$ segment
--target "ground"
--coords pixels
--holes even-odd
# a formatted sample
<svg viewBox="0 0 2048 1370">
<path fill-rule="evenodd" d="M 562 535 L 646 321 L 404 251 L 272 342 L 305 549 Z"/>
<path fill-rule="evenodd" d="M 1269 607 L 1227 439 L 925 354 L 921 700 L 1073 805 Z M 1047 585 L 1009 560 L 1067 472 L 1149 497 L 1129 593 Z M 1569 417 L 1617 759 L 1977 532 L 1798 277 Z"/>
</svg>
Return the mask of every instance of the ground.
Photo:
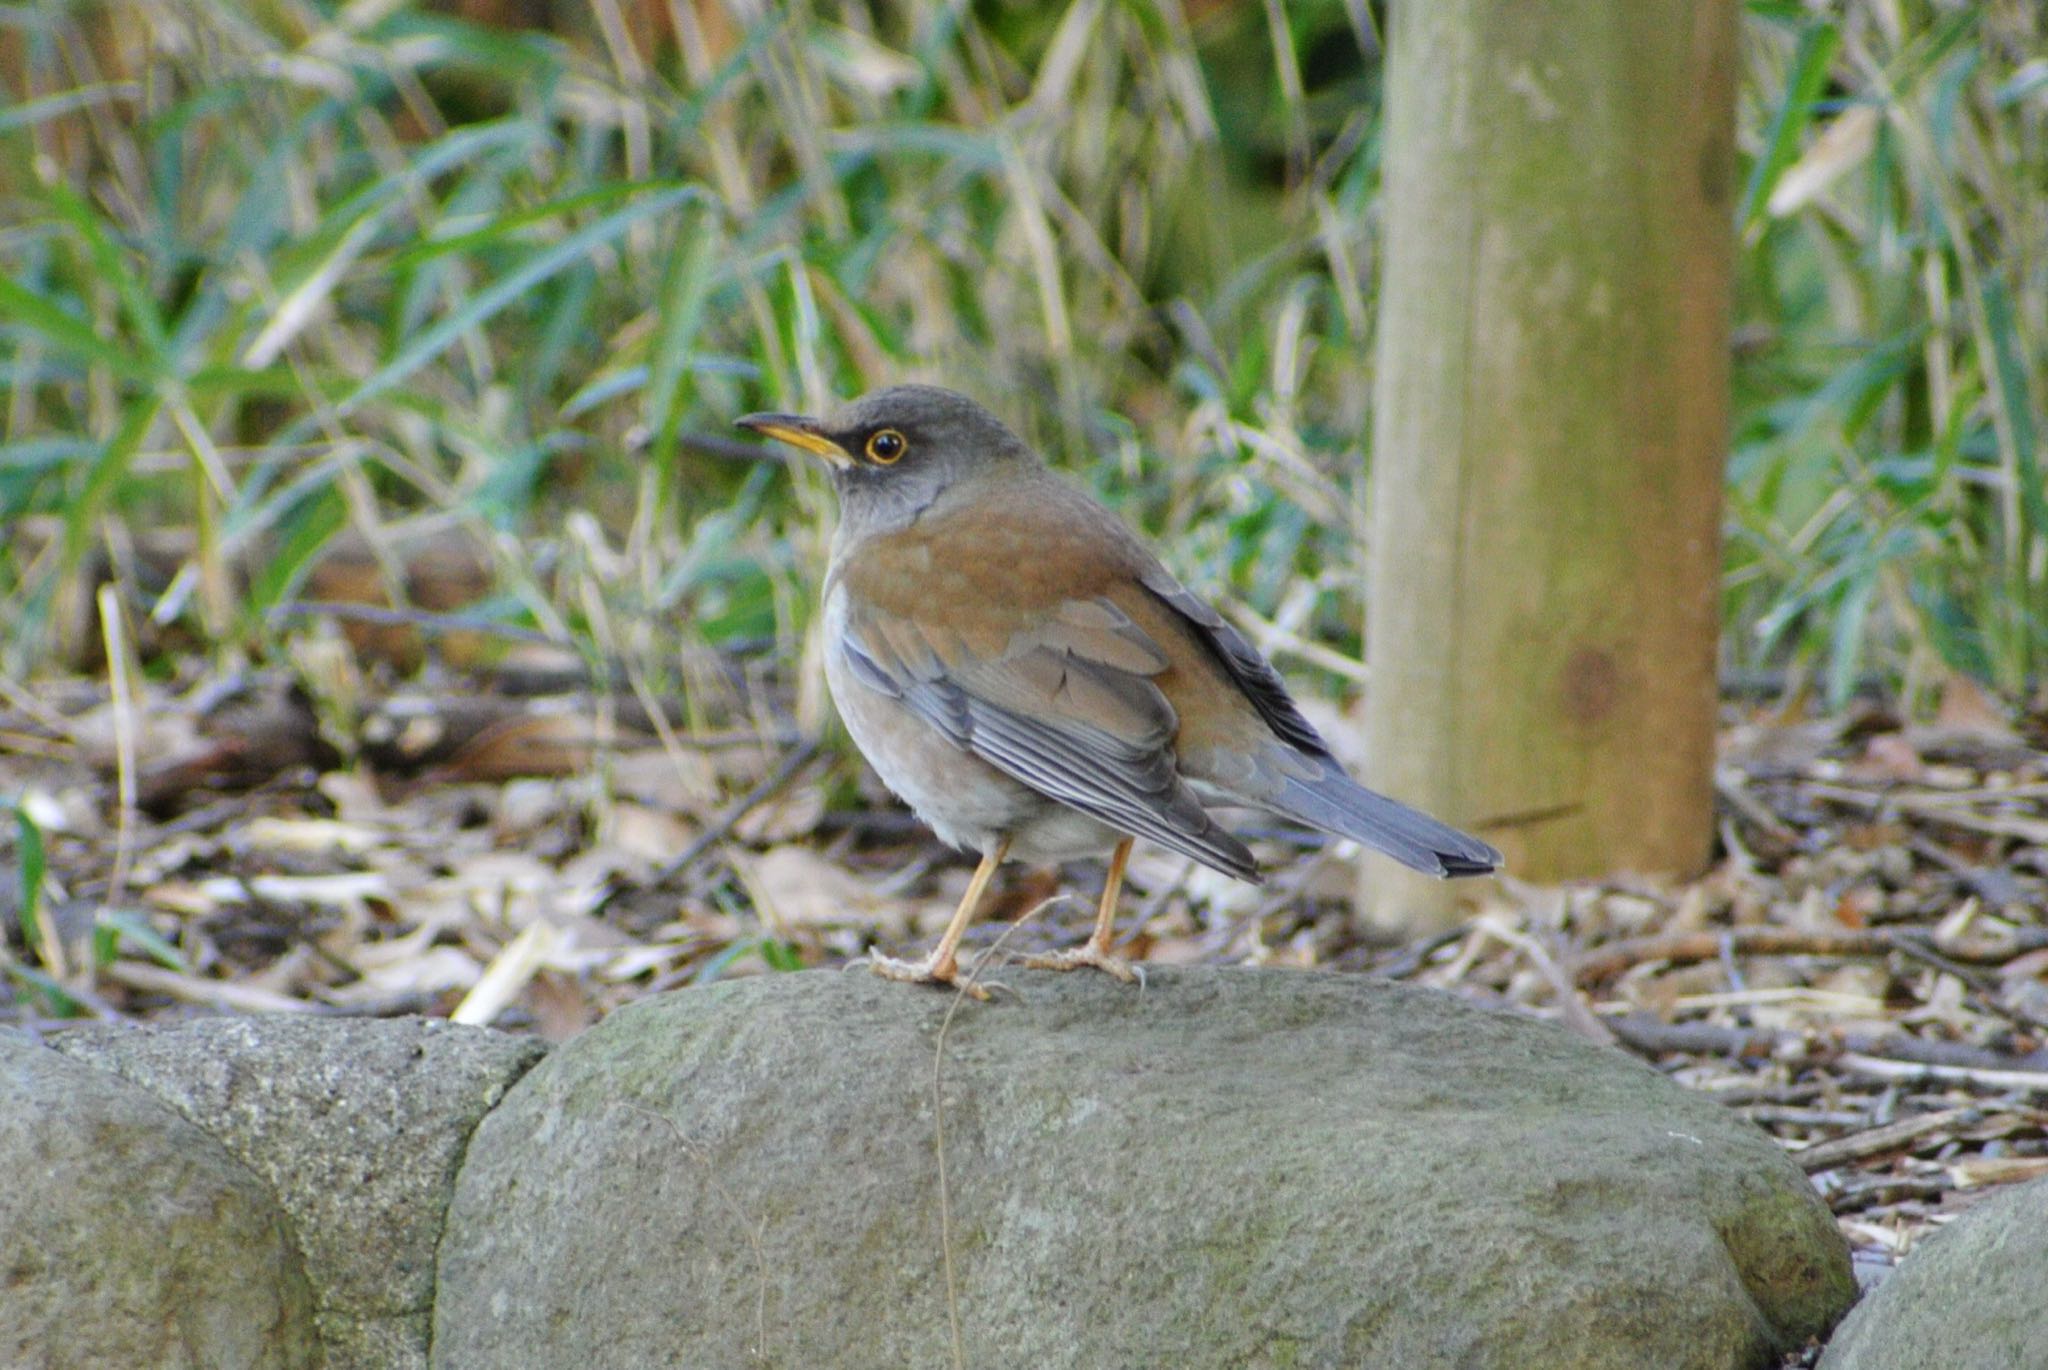
<svg viewBox="0 0 2048 1370">
<path fill-rule="evenodd" d="M 808 737 L 787 721 L 771 678 L 756 718 L 717 727 L 654 698 L 573 687 L 574 663 L 526 663 L 471 675 L 366 676 L 346 722 L 279 675 L 199 676 L 110 694 L 102 674 L 7 686 L 0 710 L 0 794 L 21 795 L 12 854 L 41 883 L 24 921 L 21 881 L 6 885 L 8 993 L 0 1017 L 22 1026 L 74 1015 L 150 1019 L 214 1012 L 442 1015 L 560 1040 L 635 997 L 721 977 L 849 963 L 871 949 L 919 948 L 937 933 L 972 864 L 935 843 L 832 736 Z M 1878 1274 L 1921 1235 L 1998 1186 L 2048 1172 L 2048 752 L 1994 700 L 1959 687 L 1932 724 L 1911 726 L 1874 705 L 1825 719 L 1783 699 L 1729 703 L 1718 776 L 1720 838 L 1714 867 L 1694 882 L 1609 881 L 1541 888 L 1508 879 L 1480 890 L 1470 918 L 1443 934 L 1393 943 L 1363 935 L 1346 912 L 1356 855 L 1311 835 L 1241 821 L 1271 876 L 1265 887 L 1243 886 L 1142 846 L 1131 866 L 1120 933 L 1128 953 L 1154 962 L 1287 964 L 1392 976 L 1549 1018 L 1632 1052 L 1760 1125 L 1799 1158 L 1834 1209 L 1866 1275 Z M 1084 939 L 1100 866 L 1005 872 L 997 906 L 968 942 L 999 960 Z"/>
</svg>

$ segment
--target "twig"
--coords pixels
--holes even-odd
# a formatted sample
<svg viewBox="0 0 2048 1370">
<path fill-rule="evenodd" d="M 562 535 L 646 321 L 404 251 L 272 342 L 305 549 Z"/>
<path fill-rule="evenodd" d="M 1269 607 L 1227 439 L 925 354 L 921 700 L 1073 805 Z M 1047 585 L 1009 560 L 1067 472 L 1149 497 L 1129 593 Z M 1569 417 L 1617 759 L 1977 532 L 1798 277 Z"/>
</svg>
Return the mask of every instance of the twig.
<svg viewBox="0 0 2048 1370">
<path fill-rule="evenodd" d="M 2021 1182 L 2034 1179 L 2048 1172 L 2048 1156 L 1983 1156 L 1953 1161 L 1947 1165 L 1948 1178 L 1958 1187 L 1965 1188 Z"/>
<path fill-rule="evenodd" d="M 1606 1025 L 1615 1038 L 1635 1050 L 1653 1055 L 1673 1053 L 1722 1056 L 1738 1059 L 1768 1059 L 1778 1055 L 1781 1044 L 1796 1043 L 1803 1047 L 1803 1041 L 1789 1034 L 1775 1034 L 1762 1029 L 1729 1027 L 1700 1022 L 1666 1023 L 1646 1015 L 1633 1014 L 1606 1018 Z"/>
<path fill-rule="evenodd" d="M 239 1013 L 257 1014 L 274 1013 L 319 1014 L 330 1012 L 321 1004 L 237 982 L 197 977 L 143 962 L 117 960 L 102 969 L 102 975 L 129 988 L 164 994 L 184 1001 Z"/>
<path fill-rule="evenodd" d="M 1535 937 L 1516 928 L 1504 918 L 1489 914 L 1476 919 L 1474 927 L 1522 953 L 1545 979 L 1556 996 L 1565 1025 L 1582 1037 L 1607 1045 L 1615 1044 L 1616 1035 L 1590 1008 L 1583 992 L 1575 985 L 1571 976 Z"/>
<path fill-rule="evenodd" d="M 2001 1090 L 2012 1090 L 2048 1095 L 2048 1071 L 1993 1070 L 1935 1065 L 1908 1064 L 1851 1052 L 1841 1056 L 1836 1063 L 1844 1070 L 1873 1079 L 1897 1083 L 1960 1083 Z"/>
<path fill-rule="evenodd" d="M 1963 860 L 1936 843 L 1915 836 L 1907 845 L 1920 857 L 1948 871 L 1986 903 L 1995 908 L 2003 908 L 2021 902 L 2025 897 L 2025 892 L 2011 872 L 2000 866 L 1984 866 Z"/>
<path fill-rule="evenodd" d="M 1837 1040 L 1751 1027 L 1731 1027 L 1702 1022 L 1668 1023 L 1644 1013 L 1609 1015 L 1603 1020 L 1616 1038 L 1634 1049 L 1652 1055 L 1676 1053 L 1747 1059 L 1801 1060 L 1840 1051 L 1864 1058 L 1884 1058 L 1907 1070 L 1925 1066 L 2004 1073 L 2048 1072 L 2048 1049 L 2021 1057 L 1963 1043 L 1923 1039 L 1895 1034 L 1880 1036 L 1852 1032 Z"/>
<path fill-rule="evenodd" d="M 1902 929 L 1874 928 L 1808 931 L 1774 927 L 1743 928 L 1655 935 L 1612 942 L 1579 958 L 1574 972 L 1580 985 L 1606 981 L 1639 964 L 1656 961 L 1685 965 L 1719 958 L 1725 941 L 1735 955 L 1812 955 L 1836 957 L 1882 956 L 1900 949 L 1909 940 L 1924 948 L 1930 945 L 1928 938 Z M 2025 952 L 2048 947 L 2048 928 L 2020 928 L 1978 941 L 1938 947 L 1939 953 L 1956 962 L 1997 965 Z"/>
<path fill-rule="evenodd" d="M 1869 1176 L 1860 1176 L 1846 1181 L 1825 1195 L 1832 1210 L 1838 1212 L 1862 1209 L 1881 1196 L 1888 1195 L 1921 1198 L 1938 1198 L 1957 1186 L 1949 1176 L 1921 1177 L 1881 1174 Z"/>
<path fill-rule="evenodd" d="M 1787 847 L 1796 848 L 1800 845 L 1800 835 L 1784 822 L 1750 791 L 1741 773 L 1730 767 L 1716 767 L 1713 778 L 1716 791 L 1729 805 L 1753 825 Z"/>
<path fill-rule="evenodd" d="M 1392 980 L 1404 979 L 1420 971 L 1438 950 L 1462 939 L 1468 930 L 1460 924 L 1395 950 L 1392 960 L 1380 967 L 1368 967 L 1370 972 Z"/>
<path fill-rule="evenodd" d="M 1966 987 L 1984 1010 L 2019 1027 L 2036 1031 L 2048 1031 L 2048 1022 L 2004 1002 L 2000 987 L 1991 976 L 1961 964 L 1913 938 L 1895 939 L 1895 949 L 1901 953 L 1954 977 Z"/>
<path fill-rule="evenodd" d="M 1761 1103 L 1743 1107 L 1744 1116 L 1757 1123 L 1772 1123 L 1803 1127 L 1861 1127 L 1870 1124 L 1870 1114 L 1845 1110 L 1790 1106 L 1771 1103 Z"/>
<path fill-rule="evenodd" d="M 1807 781 L 1801 786 L 1810 795 L 1847 807 L 1872 812 L 1896 811 L 1930 823 L 1936 823 L 1980 834 L 2013 837 L 2034 844 L 2048 839 L 2048 822 L 2016 816 L 1959 812 L 1953 802 L 1944 802 L 1941 794 L 1889 791 L 1873 793 L 1827 782 Z"/>
<path fill-rule="evenodd" d="M 1960 1107 L 1904 1119 L 1809 1145 L 1793 1153 L 1795 1160 L 1809 1173 L 1903 1148 L 1935 1134 L 1967 1127 L 1981 1119 L 1981 1110 L 1973 1107 Z"/>
<path fill-rule="evenodd" d="M 1788 1083 L 1779 1082 L 1766 1075 L 1726 1076 L 1698 1081 L 1692 1087 L 1696 1092 L 1731 1107 L 1743 1107 L 1761 1104 L 1794 1104 L 1813 1101 L 1827 1092 L 1827 1086 L 1822 1081 L 1811 1079 Z"/>
<path fill-rule="evenodd" d="M 642 888 L 657 889 L 689 866 L 714 844 L 724 839 L 748 812 L 781 789 L 814 757 L 820 744 L 818 738 L 807 738 L 785 755 L 772 771 L 745 794 L 724 809 L 674 858 L 656 871 Z M 601 913 L 626 887 L 615 880 L 609 885 L 591 910 L 593 915 Z"/>
</svg>

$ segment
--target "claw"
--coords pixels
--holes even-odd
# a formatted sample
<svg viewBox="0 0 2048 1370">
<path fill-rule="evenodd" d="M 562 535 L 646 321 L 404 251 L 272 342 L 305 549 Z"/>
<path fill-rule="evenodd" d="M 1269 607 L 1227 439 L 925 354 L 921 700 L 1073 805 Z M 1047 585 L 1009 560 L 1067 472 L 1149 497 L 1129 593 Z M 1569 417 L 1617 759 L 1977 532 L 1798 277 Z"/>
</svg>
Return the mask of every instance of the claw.
<svg viewBox="0 0 2048 1370">
<path fill-rule="evenodd" d="M 880 977 L 898 981 L 954 988 L 980 1001 L 988 1001 L 994 991 L 1009 991 L 1009 986 L 995 982 L 984 982 L 963 975 L 957 959 L 949 956 L 943 959 L 933 955 L 919 962 L 871 954 L 865 960 L 872 972 Z"/>
<path fill-rule="evenodd" d="M 1130 962 L 1114 955 L 1096 943 L 1091 941 L 1078 948 L 1028 956 L 1021 961 L 1024 966 L 1065 972 L 1087 966 L 1099 969 L 1126 983 L 1143 983 L 1143 972 Z"/>
</svg>

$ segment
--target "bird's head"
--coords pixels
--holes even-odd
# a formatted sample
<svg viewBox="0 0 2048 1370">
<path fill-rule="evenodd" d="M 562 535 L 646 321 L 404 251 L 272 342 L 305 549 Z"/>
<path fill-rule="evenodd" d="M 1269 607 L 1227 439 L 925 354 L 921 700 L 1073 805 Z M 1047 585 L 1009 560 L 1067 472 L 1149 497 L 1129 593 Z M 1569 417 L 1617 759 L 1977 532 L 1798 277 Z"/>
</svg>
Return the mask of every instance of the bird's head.
<svg viewBox="0 0 2048 1370">
<path fill-rule="evenodd" d="M 870 393 L 821 418 L 779 413 L 754 413 L 738 419 L 736 425 L 812 453 L 828 464 L 841 500 L 842 518 L 859 532 L 903 525 L 960 483 L 996 477 L 1005 472 L 1038 465 L 1038 458 L 1000 419 L 972 399 L 944 388 L 903 384 Z"/>
</svg>

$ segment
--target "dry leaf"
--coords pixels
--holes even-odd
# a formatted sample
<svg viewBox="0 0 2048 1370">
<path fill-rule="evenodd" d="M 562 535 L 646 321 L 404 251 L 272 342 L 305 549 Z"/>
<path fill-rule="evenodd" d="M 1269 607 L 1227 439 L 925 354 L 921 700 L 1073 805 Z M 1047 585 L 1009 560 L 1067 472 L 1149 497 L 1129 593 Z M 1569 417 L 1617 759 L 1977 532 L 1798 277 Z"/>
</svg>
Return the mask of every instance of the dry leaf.
<svg viewBox="0 0 2048 1370">
<path fill-rule="evenodd" d="M 493 813 L 494 836 L 501 842 L 511 842 L 537 832 L 553 823 L 573 807 L 573 801 L 559 780 L 527 777 L 510 780 L 500 787 Z"/>
<path fill-rule="evenodd" d="M 895 902 L 878 895 L 862 880 L 806 848 L 782 845 L 757 858 L 735 851 L 732 859 L 758 912 L 772 928 L 793 928 L 851 924 L 864 926 L 902 920 L 902 910 Z"/>
<path fill-rule="evenodd" d="M 453 946 L 437 946 L 364 972 L 358 980 L 326 992 L 325 998 L 339 1005 L 371 1004 L 414 996 L 429 997 L 475 985 L 482 969 L 471 955 Z"/>
<path fill-rule="evenodd" d="M 1926 766 L 1919 752 L 1902 732 L 1877 733 L 1866 740 L 1862 758 L 1847 772 L 1854 778 L 1867 781 L 1917 782 L 1925 775 Z"/>
<path fill-rule="evenodd" d="M 1934 723 L 1936 729 L 1955 734 L 1972 734 L 2001 741 L 2016 738 L 2006 707 L 2000 700 L 1976 680 L 1960 672 L 1952 672 L 1945 679 Z"/>
<path fill-rule="evenodd" d="M 749 845 L 761 846 L 790 841 L 808 836 L 815 831 L 825 809 L 825 795 L 822 786 L 813 784 L 790 787 L 749 810 L 734 826 L 734 835 Z"/>
<path fill-rule="evenodd" d="M 689 828 L 671 813 L 629 802 L 613 804 L 610 815 L 609 841 L 622 852 L 639 862 L 652 865 L 668 860 L 688 844 L 691 834 Z"/>
<path fill-rule="evenodd" d="M 389 835 L 380 827 L 364 823 L 317 818 L 264 816 L 252 819 L 232 831 L 229 836 L 229 849 L 244 852 L 268 851 L 303 854 L 333 852 L 359 854 L 373 850 L 389 840 Z"/>
<path fill-rule="evenodd" d="M 551 957 L 564 934 L 550 919 L 539 918 L 527 924 L 517 936 L 501 950 L 450 1016 L 452 1022 L 485 1027 L 516 999 L 531 979 Z"/>
<path fill-rule="evenodd" d="M 456 780 L 501 780 L 521 776 L 573 774 L 585 770 L 604 739 L 596 720 L 577 713 L 541 713 L 492 725 L 467 743 L 437 769 L 439 777 Z"/>
<path fill-rule="evenodd" d="M 1946 1168 L 1954 1183 L 1961 1188 L 2021 1182 L 2048 1175 L 2048 1156 L 2008 1156 L 2004 1157 L 1980 1157 L 1951 1163 Z"/>
<path fill-rule="evenodd" d="M 716 767 L 703 752 L 681 750 L 673 754 L 662 748 L 644 748 L 617 755 L 610 764 L 610 781 L 613 793 L 657 809 L 699 816 L 715 811 L 722 802 Z"/>
<path fill-rule="evenodd" d="M 560 1043 L 596 1022 L 597 1011 L 581 983 L 575 978 L 550 971 L 542 971 L 527 988 L 523 1001 L 533 1016 L 536 1029 L 543 1040 Z"/>
</svg>

